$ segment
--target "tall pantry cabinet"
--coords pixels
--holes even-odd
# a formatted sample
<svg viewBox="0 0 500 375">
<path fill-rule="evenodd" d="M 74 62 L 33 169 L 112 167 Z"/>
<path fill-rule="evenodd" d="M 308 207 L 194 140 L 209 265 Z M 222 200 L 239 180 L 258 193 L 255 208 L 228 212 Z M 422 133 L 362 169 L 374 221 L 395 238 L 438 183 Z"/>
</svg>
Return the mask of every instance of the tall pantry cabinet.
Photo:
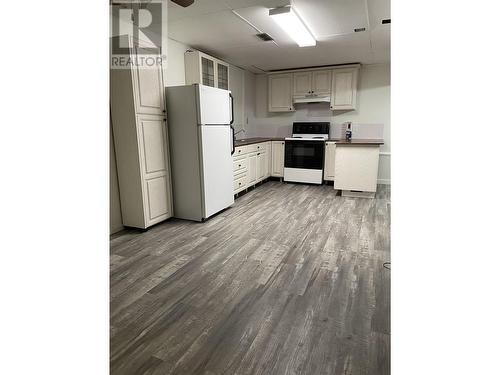
<svg viewBox="0 0 500 375">
<path fill-rule="evenodd" d="M 173 212 L 171 194 L 171 183 L 168 144 L 168 133 L 166 123 L 166 113 L 164 95 L 164 85 L 161 65 L 144 67 L 130 65 L 125 67 L 111 69 L 111 119 L 113 130 L 123 225 L 145 229 L 172 216 Z M 132 60 L 138 53 L 138 45 L 131 37 L 119 36 L 128 39 L 128 52 Z"/>
</svg>

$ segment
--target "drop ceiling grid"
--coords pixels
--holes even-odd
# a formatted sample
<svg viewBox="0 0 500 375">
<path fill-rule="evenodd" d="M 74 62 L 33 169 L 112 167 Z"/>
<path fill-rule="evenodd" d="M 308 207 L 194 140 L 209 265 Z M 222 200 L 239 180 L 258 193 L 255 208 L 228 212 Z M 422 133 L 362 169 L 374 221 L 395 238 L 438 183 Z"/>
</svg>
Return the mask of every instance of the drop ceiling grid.
<svg viewBox="0 0 500 375">
<path fill-rule="evenodd" d="M 291 68 L 303 66 L 338 64 L 357 62 L 368 64 L 389 61 L 390 57 L 390 25 L 380 25 L 381 19 L 390 18 L 390 0 L 294 0 L 294 5 L 316 36 L 318 43 L 316 47 L 299 48 L 272 20 L 268 15 L 268 9 L 289 2 L 284 0 L 196 0 L 197 7 L 178 10 L 179 6 L 169 2 L 169 37 L 222 58 L 231 63 L 259 73 L 253 66 L 266 70 Z M 231 9 L 235 10 L 242 16 L 275 39 L 279 47 L 270 42 L 262 42 L 254 35 L 258 32 L 232 13 Z M 358 33 L 351 32 L 357 27 L 365 27 L 367 31 Z M 346 18 L 330 14 L 350 14 Z"/>
</svg>

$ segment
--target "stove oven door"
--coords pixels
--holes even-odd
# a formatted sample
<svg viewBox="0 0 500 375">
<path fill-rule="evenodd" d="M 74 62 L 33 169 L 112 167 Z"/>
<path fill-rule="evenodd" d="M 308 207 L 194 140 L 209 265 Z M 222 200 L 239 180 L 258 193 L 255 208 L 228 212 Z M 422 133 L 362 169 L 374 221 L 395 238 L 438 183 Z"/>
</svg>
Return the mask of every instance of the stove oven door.
<svg viewBox="0 0 500 375">
<path fill-rule="evenodd" d="M 291 140 L 285 140 L 285 167 L 290 168 L 312 169 L 323 170 L 325 141 Z"/>
<path fill-rule="evenodd" d="M 285 142 L 284 181 L 299 182 L 321 184 L 323 177 L 324 151 L 325 147 L 325 141 L 301 140 L 286 140 Z"/>
</svg>

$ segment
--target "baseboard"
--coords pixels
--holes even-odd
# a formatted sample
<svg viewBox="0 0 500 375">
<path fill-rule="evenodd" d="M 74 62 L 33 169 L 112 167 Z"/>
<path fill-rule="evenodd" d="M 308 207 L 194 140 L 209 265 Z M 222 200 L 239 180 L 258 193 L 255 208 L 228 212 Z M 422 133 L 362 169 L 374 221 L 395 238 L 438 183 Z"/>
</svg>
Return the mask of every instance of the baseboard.
<svg viewBox="0 0 500 375">
<path fill-rule="evenodd" d="M 377 184 L 388 185 L 392 184 L 391 183 L 391 180 L 389 179 L 378 179 L 377 182 Z"/>
</svg>

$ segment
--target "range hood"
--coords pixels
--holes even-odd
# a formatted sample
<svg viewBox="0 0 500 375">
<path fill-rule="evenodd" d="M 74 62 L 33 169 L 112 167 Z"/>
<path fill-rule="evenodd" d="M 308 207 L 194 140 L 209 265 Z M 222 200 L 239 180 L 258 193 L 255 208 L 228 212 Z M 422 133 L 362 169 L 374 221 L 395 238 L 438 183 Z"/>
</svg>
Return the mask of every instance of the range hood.
<svg viewBox="0 0 500 375">
<path fill-rule="evenodd" d="M 330 103 L 331 99 L 329 95 L 304 95 L 306 96 L 295 97 L 293 98 L 293 102 L 294 104 L 307 103 Z"/>
</svg>

